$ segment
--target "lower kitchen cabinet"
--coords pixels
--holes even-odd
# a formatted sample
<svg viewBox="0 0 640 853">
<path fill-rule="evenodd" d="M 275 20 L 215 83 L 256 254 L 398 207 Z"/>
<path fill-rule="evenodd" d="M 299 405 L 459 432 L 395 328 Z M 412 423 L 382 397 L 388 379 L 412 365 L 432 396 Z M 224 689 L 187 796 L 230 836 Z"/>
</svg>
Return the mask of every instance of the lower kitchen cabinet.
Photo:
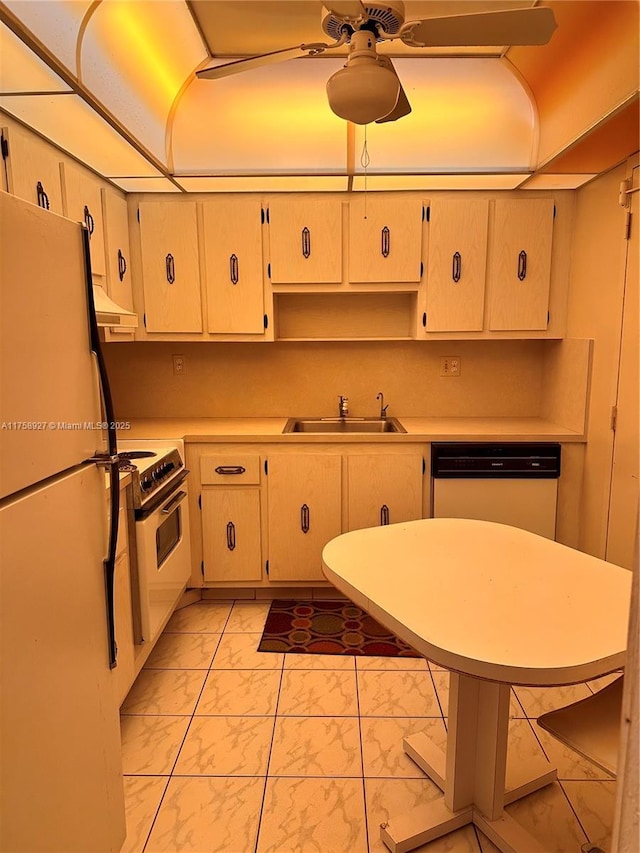
<svg viewBox="0 0 640 853">
<path fill-rule="evenodd" d="M 260 455 L 232 452 L 207 453 L 200 458 L 202 549 L 202 562 L 203 582 L 208 583 L 262 581 L 260 466 Z"/>
<path fill-rule="evenodd" d="M 348 520 L 348 529 L 352 530 L 418 519 L 422 517 L 423 458 L 421 453 L 401 454 L 355 454 L 347 456 Z"/>
<path fill-rule="evenodd" d="M 258 488 L 226 488 L 215 487 L 202 490 L 202 517 L 204 582 L 239 581 L 260 581 L 262 576 L 261 541 L 260 493 Z"/>
<path fill-rule="evenodd" d="M 324 581 L 321 556 L 322 550 L 327 542 L 341 533 L 341 500 L 342 460 L 339 454 L 271 454 L 268 459 L 268 523 L 269 545 L 269 580 L 274 581 Z"/>
</svg>

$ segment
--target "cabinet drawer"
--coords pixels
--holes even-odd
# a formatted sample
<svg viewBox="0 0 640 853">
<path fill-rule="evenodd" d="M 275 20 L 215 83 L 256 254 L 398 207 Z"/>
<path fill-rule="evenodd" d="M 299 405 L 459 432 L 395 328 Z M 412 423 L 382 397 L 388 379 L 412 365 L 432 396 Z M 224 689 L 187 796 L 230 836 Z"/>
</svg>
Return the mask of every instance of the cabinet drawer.
<svg viewBox="0 0 640 853">
<path fill-rule="evenodd" d="M 260 484 L 260 457 L 256 455 L 234 455 L 221 455 L 209 456 L 201 458 L 201 471 L 200 483 L 209 485 Z"/>
</svg>

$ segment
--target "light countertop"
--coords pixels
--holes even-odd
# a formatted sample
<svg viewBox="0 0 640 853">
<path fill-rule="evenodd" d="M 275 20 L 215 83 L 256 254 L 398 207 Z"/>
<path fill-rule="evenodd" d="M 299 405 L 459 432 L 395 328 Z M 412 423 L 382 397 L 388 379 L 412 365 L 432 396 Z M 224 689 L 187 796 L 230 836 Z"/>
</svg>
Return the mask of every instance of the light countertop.
<svg viewBox="0 0 640 853">
<path fill-rule="evenodd" d="M 281 434 L 287 421 L 287 417 L 253 418 L 161 418 L 135 419 L 130 422 L 130 428 L 119 432 L 119 439 L 163 439 L 180 438 L 190 443 L 223 442 L 246 443 L 256 441 L 299 443 L 404 443 L 443 441 L 539 441 L 584 442 L 585 436 L 561 425 L 542 418 L 501 418 L 397 417 L 408 433 L 365 434 L 299 433 Z"/>
</svg>

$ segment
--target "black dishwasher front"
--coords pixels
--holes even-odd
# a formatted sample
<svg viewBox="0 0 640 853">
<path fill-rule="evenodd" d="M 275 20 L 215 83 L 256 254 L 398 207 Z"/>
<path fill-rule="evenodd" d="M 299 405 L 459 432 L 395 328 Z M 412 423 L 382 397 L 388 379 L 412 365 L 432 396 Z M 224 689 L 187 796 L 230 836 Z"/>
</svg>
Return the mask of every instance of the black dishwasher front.
<svg viewBox="0 0 640 853">
<path fill-rule="evenodd" d="M 497 522 L 519 527 L 554 540 L 556 527 L 557 489 L 561 466 L 561 445 L 554 442 L 508 442 L 502 443 L 480 442 L 448 442 L 431 444 L 432 504 L 434 517 L 470 518 Z"/>
</svg>

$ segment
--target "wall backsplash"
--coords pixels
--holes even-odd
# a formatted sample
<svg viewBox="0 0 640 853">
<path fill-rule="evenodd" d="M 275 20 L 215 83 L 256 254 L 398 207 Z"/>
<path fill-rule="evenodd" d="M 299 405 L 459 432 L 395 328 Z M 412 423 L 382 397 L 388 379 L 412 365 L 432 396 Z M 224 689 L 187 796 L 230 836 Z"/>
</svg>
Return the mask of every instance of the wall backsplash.
<svg viewBox="0 0 640 853">
<path fill-rule="evenodd" d="M 370 416 L 380 411 L 376 393 L 383 391 L 391 415 L 414 417 L 502 416 L 525 417 L 540 415 L 544 356 L 550 341 L 504 341 L 354 342 L 207 343 L 115 343 L 104 346 L 118 419 L 148 417 L 223 417 L 336 415 L 338 394 L 349 396 L 351 415 Z M 440 377 L 440 359 L 447 355 L 461 358 L 461 376 L 453 378 Z M 174 376 L 172 354 L 182 354 L 185 359 L 185 374 Z"/>
</svg>

